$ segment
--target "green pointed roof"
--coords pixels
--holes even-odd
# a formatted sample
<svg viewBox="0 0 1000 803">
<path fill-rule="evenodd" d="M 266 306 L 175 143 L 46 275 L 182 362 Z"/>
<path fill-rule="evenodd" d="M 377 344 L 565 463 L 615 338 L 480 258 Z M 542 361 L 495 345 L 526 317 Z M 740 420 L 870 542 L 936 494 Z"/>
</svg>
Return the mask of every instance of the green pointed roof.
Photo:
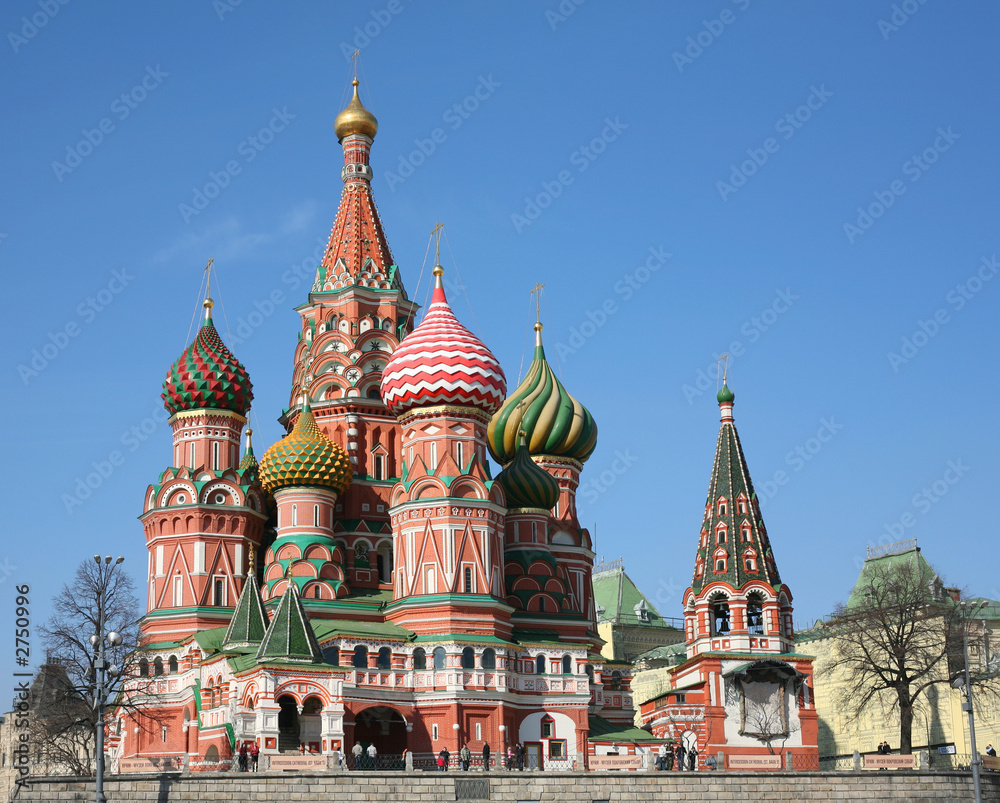
<svg viewBox="0 0 1000 803">
<path fill-rule="evenodd" d="M 891 544 L 868 548 L 868 554 L 854 587 L 844 608 L 845 612 L 849 613 L 856 607 L 865 607 L 871 604 L 867 599 L 867 589 L 878 586 L 897 571 L 910 569 L 917 574 L 936 597 L 943 601 L 947 599 L 942 581 L 923 555 L 915 539 L 910 539 Z"/>
<path fill-rule="evenodd" d="M 248 429 L 246 433 L 247 437 L 246 447 L 239 464 L 238 468 L 242 471 L 248 472 L 246 476 L 252 481 L 257 482 L 259 471 L 259 465 L 253 451 L 252 442 L 253 429 Z"/>
<path fill-rule="evenodd" d="M 290 580 L 257 652 L 256 658 L 258 662 L 278 661 L 308 663 L 323 663 L 322 652 L 308 617 L 302 606 L 295 583 Z"/>
<path fill-rule="evenodd" d="M 620 565 L 607 570 L 594 572 L 592 579 L 595 605 L 603 609 L 603 613 L 599 615 L 598 621 L 626 625 L 672 628 L 663 618 L 646 596 L 642 593 Z"/>
<path fill-rule="evenodd" d="M 242 648 L 255 647 L 261 644 L 268 627 L 268 621 L 255 574 L 251 565 L 232 618 L 223 639 L 222 649 L 227 651 Z"/>
<path fill-rule="evenodd" d="M 724 398 L 720 390 L 719 402 L 723 414 L 707 498 L 692 584 L 692 588 L 697 595 L 709 583 L 724 581 L 737 590 L 751 582 L 763 582 L 777 589 L 781 582 L 739 437 L 731 413 L 732 391 Z M 725 556 L 725 572 L 715 572 L 716 559 Z M 719 539 L 720 524 L 725 528 L 725 541 Z M 720 513 L 719 502 L 726 499 L 725 513 Z M 747 568 L 747 557 L 752 557 L 753 571 Z"/>
<path fill-rule="evenodd" d="M 597 425 L 591 413 L 566 391 L 546 360 L 541 340 L 542 324 L 535 323 L 536 338 L 534 358 L 524 380 L 493 416 L 487 430 L 487 445 L 494 458 L 504 466 L 516 455 L 519 431 L 523 430 L 526 434 L 529 454 L 572 458 L 584 463 L 591 455 L 597 444 Z"/>
</svg>

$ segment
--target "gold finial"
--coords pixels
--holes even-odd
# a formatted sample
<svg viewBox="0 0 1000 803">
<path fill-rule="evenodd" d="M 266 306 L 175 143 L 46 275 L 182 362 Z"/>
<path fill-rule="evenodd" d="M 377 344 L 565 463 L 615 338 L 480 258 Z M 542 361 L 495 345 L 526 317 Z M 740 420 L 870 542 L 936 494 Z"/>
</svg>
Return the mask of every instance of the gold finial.
<svg viewBox="0 0 1000 803">
<path fill-rule="evenodd" d="M 249 552 L 249 563 L 248 574 L 253 574 L 254 571 L 255 553 L 252 543 Z"/>
<path fill-rule="evenodd" d="M 347 136 L 354 134 L 361 134 L 366 136 L 370 139 L 374 139 L 378 128 L 377 120 L 373 114 L 363 106 L 360 100 L 358 87 L 359 83 L 357 76 L 357 50 L 354 57 L 355 62 L 354 67 L 355 75 L 352 81 L 353 95 L 346 107 L 339 113 L 334 123 L 334 130 L 338 140 L 343 140 Z"/>
<path fill-rule="evenodd" d="M 214 305 L 211 295 L 210 285 L 211 283 L 211 270 L 214 260 L 213 258 L 210 258 L 204 270 L 205 270 L 207 274 L 206 297 L 203 303 L 203 307 L 205 308 L 205 320 L 207 321 L 211 319 L 211 310 Z"/>
<path fill-rule="evenodd" d="M 731 356 L 727 353 L 720 356 L 717 361 L 722 380 L 721 385 L 727 385 L 727 375 L 729 356 Z"/>
<path fill-rule="evenodd" d="M 246 444 L 248 450 L 252 448 L 252 441 L 253 429 L 248 428 L 246 432 L 247 439 Z"/>
<path fill-rule="evenodd" d="M 357 73 L 357 68 L 358 60 L 360 53 L 360 49 L 356 49 L 352 55 L 351 58 L 353 64 L 354 76 L 354 80 L 353 82 L 354 86 L 358 86 Z"/>
<path fill-rule="evenodd" d="M 440 263 L 440 240 L 441 234 L 444 224 L 438 221 L 430 234 L 436 238 L 435 247 L 435 264 L 431 272 L 435 278 L 435 289 L 439 289 L 443 287 L 442 277 L 444 270 Z"/>
<path fill-rule="evenodd" d="M 531 294 L 535 296 L 536 318 L 536 324 L 540 323 L 540 299 L 541 291 L 545 285 L 541 283 L 537 283 L 531 291 Z M 539 330 L 536 326 L 536 331 L 540 331 Z"/>
</svg>

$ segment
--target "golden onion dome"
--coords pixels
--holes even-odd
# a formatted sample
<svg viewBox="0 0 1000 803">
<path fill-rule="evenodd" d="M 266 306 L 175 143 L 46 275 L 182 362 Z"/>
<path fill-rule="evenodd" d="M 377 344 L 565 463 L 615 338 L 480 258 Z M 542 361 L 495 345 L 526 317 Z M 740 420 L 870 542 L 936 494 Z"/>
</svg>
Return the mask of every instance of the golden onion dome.
<svg viewBox="0 0 1000 803">
<path fill-rule="evenodd" d="M 377 133 L 378 125 L 376 117 L 364 107 L 360 100 L 358 92 L 359 83 L 356 77 L 352 83 L 354 89 L 352 98 L 344 110 L 339 113 L 335 119 L 334 128 L 337 138 L 341 141 L 347 136 L 354 134 L 361 134 L 373 139 Z"/>
<path fill-rule="evenodd" d="M 341 495 L 351 485 L 353 470 L 348 454 L 340 445 L 333 442 L 325 435 L 316 423 L 307 398 L 299 417 L 292 431 L 266 451 L 259 465 L 259 479 L 265 490 L 271 493 L 281 488 L 293 486 L 320 486 L 329 488 Z"/>
</svg>

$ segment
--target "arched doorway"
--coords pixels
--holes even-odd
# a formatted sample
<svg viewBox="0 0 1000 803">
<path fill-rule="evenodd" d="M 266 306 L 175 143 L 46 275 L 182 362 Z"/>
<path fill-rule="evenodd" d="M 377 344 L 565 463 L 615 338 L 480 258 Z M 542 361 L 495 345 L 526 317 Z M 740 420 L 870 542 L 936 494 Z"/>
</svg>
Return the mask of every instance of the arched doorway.
<svg viewBox="0 0 1000 803">
<path fill-rule="evenodd" d="M 399 712 L 387 707 L 377 706 L 365 709 L 356 715 L 354 733 L 356 742 L 360 743 L 365 750 L 369 744 L 374 743 L 379 757 L 379 766 L 387 768 L 394 768 L 389 763 L 392 757 L 401 759 L 403 751 L 407 746 L 407 733 L 405 721 Z"/>
<path fill-rule="evenodd" d="M 280 752 L 299 752 L 300 747 L 298 707 L 294 698 L 284 694 L 277 701 L 280 707 L 278 718 L 279 735 L 278 740 L 278 748 Z"/>
<path fill-rule="evenodd" d="M 300 721 L 300 740 L 305 746 L 307 752 L 319 752 L 321 747 L 322 712 L 323 706 L 321 699 L 316 696 L 311 696 L 304 699 Z"/>
</svg>

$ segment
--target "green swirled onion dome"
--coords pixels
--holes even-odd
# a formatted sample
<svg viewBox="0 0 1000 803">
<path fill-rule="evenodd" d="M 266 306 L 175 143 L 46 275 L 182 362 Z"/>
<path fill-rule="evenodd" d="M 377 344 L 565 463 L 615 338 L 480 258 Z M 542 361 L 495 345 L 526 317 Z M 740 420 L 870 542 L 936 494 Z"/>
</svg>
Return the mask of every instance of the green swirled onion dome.
<svg viewBox="0 0 1000 803">
<path fill-rule="evenodd" d="M 724 383 L 722 387 L 717 394 L 717 400 L 720 404 L 733 402 L 735 397 L 734 393 L 729 389 L 728 385 Z"/>
<path fill-rule="evenodd" d="M 555 479 L 531 459 L 523 436 L 522 435 L 515 455 L 497 477 L 506 494 L 508 508 L 537 508 L 549 510 L 555 505 L 559 497 L 559 486 Z"/>
<path fill-rule="evenodd" d="M 225 345 L 213 324 L 210 314 L 213 303 L 210 298 L 204 301 L 206 312 L 203 324 L 193 342 L 171 366 L 164 381 L 161 395 L 166 409 L 170 414 L 197 409 L 222 409 L 245 416 L 253 400 L 252 386 L 247 372 Z"/>
<path fill-rule="evenodd" d="M 586 461 L 597 446 L 597 425 L 589 411 L 566 391 L 546 360 L 541 341 L 542 324 L 535 323 L 536 339 L 534 357 L 524 380 L 493 416 L 487 430 L 487 443 L 492 456 L 503 465 L 515 457 L 518 434 L 522 429 L 527 435 L 527 447 L 530 454 L 572 458 L 581 462 Z"/>
<path fill-rule="evenodd" d="M 329 439 L 317 425 L 307 399 L 293 430 L 266 451 L 259 465 L 259 477 L 264 489 L 270 493 L 282 488 L 296 486 L 318 486 L 330 488 L 341 494 L 350 486 L 353 474 L 353 468 L 346 450 Z"/>
</svg>

